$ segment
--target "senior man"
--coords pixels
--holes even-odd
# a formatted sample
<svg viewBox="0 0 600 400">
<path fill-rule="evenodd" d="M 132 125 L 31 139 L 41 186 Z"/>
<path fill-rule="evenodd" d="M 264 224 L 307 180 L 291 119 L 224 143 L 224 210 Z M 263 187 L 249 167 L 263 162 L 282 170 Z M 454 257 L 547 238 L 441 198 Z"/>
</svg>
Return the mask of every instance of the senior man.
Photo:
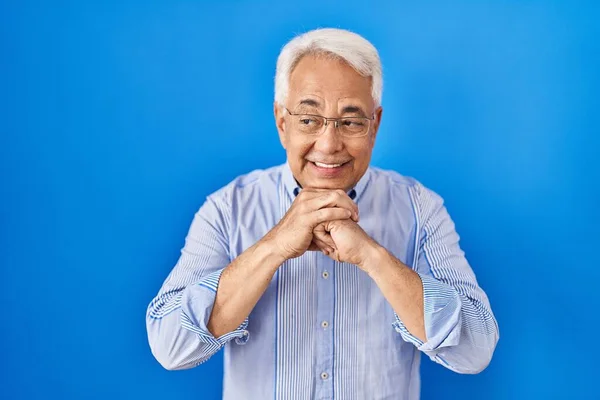
<svg viewBox="0 0 600 400">
<path fill-rule="evenodd" d="M 149 306 L 146 319 L 149 341 L 154 356 L 166 369 L 187 369 L 199 365 L 224 347 L 224 399 L 418 399 L 420 394 L 420 352 L 446 367 L 459 373 L 478 373 L 489 364 L 498 339 L 498 327 L 487 298 L 459 246 L 459 238 L 441 197 L 410 177 L 368 166 L 381 119 L 382 71 L 377 50 L 365 38 L 345 30 L 319 29 L 297 36 L 282 49 L 277 62 L 274 111 L 279 138 L 288 156 L 285 164 L 243 175 L 208 197 L 193 219 L 180 259 Z"/>
</svg>

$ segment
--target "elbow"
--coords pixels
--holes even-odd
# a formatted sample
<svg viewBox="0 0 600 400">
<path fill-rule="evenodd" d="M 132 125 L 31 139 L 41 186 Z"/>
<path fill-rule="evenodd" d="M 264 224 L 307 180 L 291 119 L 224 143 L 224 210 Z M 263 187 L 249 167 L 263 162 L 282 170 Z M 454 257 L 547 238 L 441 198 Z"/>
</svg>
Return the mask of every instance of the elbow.
<svg viewBox="0 0 600 400">
<path fill-rule="evenodd" d="M 193 367 L 195 365 L 186 365 L 178 361 L 173 357 L 168 354 L 157 352 L 153 350 L 152 352 L 155 358 L 162 367 L 166 370 L 170 371 L 183 370 L 188 369 Z"/>
<path fill-rule="evenodd" d="M 169 348 L 159 341 L 150 341 L 151 353 L 157 361 L 165 370 L 172 371 L 189 369 L 194 367 L 202 362 L 202 360 L 198 360 L 198 362 L 190 362 L 188 357 L 182 357 L 181 351 L 177 351 L 173 348 Z"/>
<path fill-rule="evenodd" d="M 477 374 L 485 370 L 491 362 L 499 337 L 497 330 L 490 336 L 485 344 L 480 346 L 474 346 L 469 348 L 467 353 L 462 352 L 449 352 L 445 354 L 442 352 L 434 356 L 432 360 L 439 363 L 453 371 L 462 374 Z"/>
<path fill-rule="evenodd" d="M 151 352 L 154 357 L 163 368 L 170 371 L 191 369 L 203 363 L 212 357 L 221 347 L 219 343 L 213 343 L 209 344 L 199 341 L 195 333 L 187 332 L 169 332 L 161 329 L 153 330 L 148 329 L 148 336 Z"/>
<path fill-rule="evenodd" d="M 467 365 L 466 368 L 460 368 L 456 371 L 462 374 L 472 374 L 470 375 L 478 374 L 485 370 L 491 362 L 491 354 L 482 354 L 475 360 Z M 487 351 L 482 351 L 482 353 L 487 353 Z"/>
<path fill-rule="evenodd" d="M 480 353 L 472 363 L 463 371 L 459 371 L 460 373 L 467 374 L 479 374 L 487 368 L 491 362 L 493 354 L 493 348 L 491 349 L 479 349 Z"/>
<path fill-rule="evenodd" d="M 476 374 L 481 372 L 486 369 L 491 362 L 494 353 L 499 339 L 499 332 L 497 323 L 494 321 L 492 332 L 488 337 L 487 344 L 481 348 L 477 348 L 478 354 L 477 361 L 474 366 L 472 374 Z"/>
<path fill-rule="evenodd" d="M 177 370 L 182 369 L 180 365 L 175 361 L 173 357 L 171 357 L 165 352 L 157 350 L 158 349 L 151 348 L 152 353 L 154 357 L 162 367 L 166 370 L 173 371 Z"/>
<path fill-rule="evenodd" d="M 477 355 L 474 360 L 468 371 L 463 372 L 469 374 L 477 374 L 483 371 L 488 367 L 491 362 L 499 337 L 497 330 L 489 339 L 488 345 L 483 348 L 476 348 Z"/>
<path fill-rule="evenodd" d="M 148 340 L 152 354 L 161 366 L 167 370 L 183 370 L 193 368 L 206 361 L 222 347 L 222 343 L 213 338 L 207 337 L 203 330 L 197 327 L 182 311 L 178 310 L 164 315 L 164 312 L 159 319 L 148 313 L 146 317 L 146 324 Z"/>
<path fill-rule="evenodd" d="M 148 336 L 150 348 L 152 354 L 156 361 L 165 369 L 170 371 L 182 369 L 180 363 L 178 363 L 172 351 L 168 351 L 170 350 L 164 346 L 160 338 L 155 336 L 148 330 Z"/>
<path fill-rule="evenodd" d="M 164 326 L 160 326 L 156 321 L 147 320 L 147 327 L 148 341 L 151 352 L 154 357 L 163 368 L 170 371 L 181 370 L 192 368 L 200 363 L 197 362 L 188 362 L 194 357 L 189 354 L 185 355 L 190 351 L 186 347 L 176 335 Z"/>
<path fill-rule="evenodd" d="M 484 355 L 478 354 L 477 357 L 468 359 L 457 359 L 453 357 L 446 357 L 438 355 L 432 358 L 432 360 L 444 366 L 454 372 L 461 374 L 468 374 L 472 375 L 480 373 L 487 368 L 491 361 L 491 358 Z"/>
</svg>

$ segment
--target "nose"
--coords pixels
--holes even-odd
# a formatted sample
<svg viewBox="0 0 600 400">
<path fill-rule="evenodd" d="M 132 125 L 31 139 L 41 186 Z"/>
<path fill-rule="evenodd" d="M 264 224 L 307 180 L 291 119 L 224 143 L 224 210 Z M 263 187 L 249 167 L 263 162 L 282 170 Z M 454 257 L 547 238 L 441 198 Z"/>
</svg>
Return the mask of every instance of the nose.
<svg viewBox="0 0 600 400">
<path fill-rule="evenodd" d="M 343 142 L 342 138 L 338 133 L 335 126 L 336 125 L 334 121 L 328 121 L 327 125 L 324 132 L 317 136 L 314 146 L 316 150 L 326 154 L 333 154 L 338 152 L 343 149 Z"/>
</svg>

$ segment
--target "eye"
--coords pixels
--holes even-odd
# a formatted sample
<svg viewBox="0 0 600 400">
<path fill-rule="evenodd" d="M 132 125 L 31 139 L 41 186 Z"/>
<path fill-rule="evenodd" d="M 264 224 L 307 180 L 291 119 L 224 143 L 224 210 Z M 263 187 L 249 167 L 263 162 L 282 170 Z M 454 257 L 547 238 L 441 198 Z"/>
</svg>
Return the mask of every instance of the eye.
<svg viewBox="0 0 600 400">
<path fill-rule="evenodd" d="M 302 116 L 299 118 L 299 122 L 302 126 L 303 125 L 309 126 L 318 124 L 318 120 L 316 118 L 308 116 Z"/>
<path fill-rule="evenodd" d="M 342 125 L 353 128 L 357 128 L 362 127 L 365 125 L 363 121 L 362 120 L 354 119 L 344 119 L 346 120 L 342 120 Z"/>
</svg>

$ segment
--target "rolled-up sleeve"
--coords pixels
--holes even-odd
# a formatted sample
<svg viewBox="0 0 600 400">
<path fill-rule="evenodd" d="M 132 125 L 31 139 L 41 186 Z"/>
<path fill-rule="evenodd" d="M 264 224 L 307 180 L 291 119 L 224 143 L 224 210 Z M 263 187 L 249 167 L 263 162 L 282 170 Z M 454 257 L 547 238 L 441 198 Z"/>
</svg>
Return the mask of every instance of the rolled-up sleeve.
<svg viewBox="0 0 600 400">
<path fill-rule="evenodd" d="M 414 268 L 420 276 L 423 286 L 424 318 L 427 342 L 423 342 L 408 331 L 398 316 L 393 324 L 396 330 L 405 340 L 414 344 L 434 361 L 452 370 L 462 373 L 476 373 L 482 371 L 490 362 L 499 337 L 498 324 L 492 312 L 488 297 L 478 284 L 475 275 L 459 245 L 459 236 L 440 196 L 418 184 L 411 191 L 411 198 L 416 211 L 419 236 Z"/>
<path fill-rule="evenodd" d="M 229 253 L 227 203 L 219 198 L 208 198 L 195 216 L 187 236 L 179 260 L 163 284 L 158 294 L 149 304 L 146 315 L 146 323 L 149 342 L 152 353 L 162 366 L 171 370 L 192 368 L 207 360 L 230 341 L 234 339 L 237 345 L 245 344 L 249 337 L 247 319 L 235 330 L 217 338 L 210 333 L 207 327 L 214 303 L 221 273 L 230 262 Z"/>
<path fill-rule="evenodd" d="M 218 281 L 223 270 L 219 270 L 209 275 L 197 284 L 189 288 L 184 293 L 181 306 L 181 323 L 184 328 L 197 334 L 199 338 L 207 347 L 206 356 L 212 355 L 222 347 L 230 340 L 235 339 L 237 344 L 245 344 L 250 334 L 246 330 L 248 323 L 248 318 L 235 330 L 225 334 L 217 338 L 210 333 L 207 326 L 209 321 L 215 299 L 218 285 Z"/>
</svg>

